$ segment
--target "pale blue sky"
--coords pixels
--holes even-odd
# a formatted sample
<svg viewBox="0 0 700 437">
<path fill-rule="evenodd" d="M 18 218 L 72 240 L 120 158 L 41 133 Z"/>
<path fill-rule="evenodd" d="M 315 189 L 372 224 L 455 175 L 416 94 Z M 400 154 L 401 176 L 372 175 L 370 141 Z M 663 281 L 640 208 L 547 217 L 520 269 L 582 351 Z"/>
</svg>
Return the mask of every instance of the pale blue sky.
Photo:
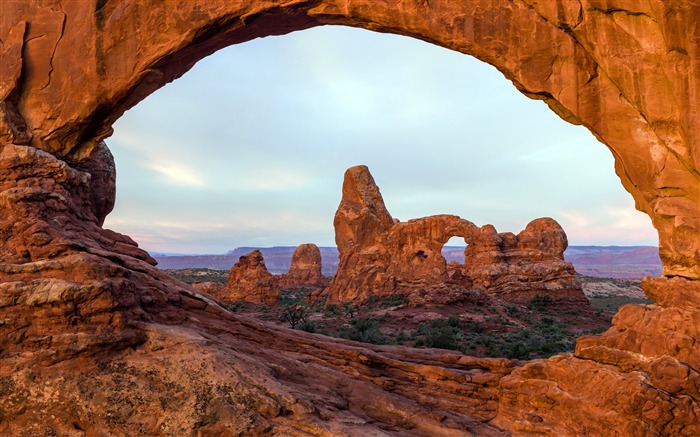
<svg viewBox="0 0 700 437">
<path fill-rule="evenodd" d="M 104 226 L 131 236 L 148 251 L 191 253 L 221 253 L 239 246 L 295 245 L 310 242 L 320 245 L 334 245 L 333 216 L 340 200 L 343 173 L 350 165 L 367 164 L 380 187 L 390 213 L 402 220 L 443 213 L 456 214 L 479 225 L 491 223 L 500 231 L 520 232 L 531 219 L 549 215 L 560 222 L 573 245 L 655 245 L 658 239 L 647 216 L 633 209 L 633 201 L 614 174 L 612 154 L 584 128 L 565 123 L 542 103 L 525 98 L 496 69 L 473 58 L 416 40 L 344 27 L 322 27 L 278 37 L 265 38 L 226 48 L 203 60 L 181 78 L 158 91 L 116 121 L 114 135 L 107 142 L 117 162 L 117 204 Z"/>
</svg>

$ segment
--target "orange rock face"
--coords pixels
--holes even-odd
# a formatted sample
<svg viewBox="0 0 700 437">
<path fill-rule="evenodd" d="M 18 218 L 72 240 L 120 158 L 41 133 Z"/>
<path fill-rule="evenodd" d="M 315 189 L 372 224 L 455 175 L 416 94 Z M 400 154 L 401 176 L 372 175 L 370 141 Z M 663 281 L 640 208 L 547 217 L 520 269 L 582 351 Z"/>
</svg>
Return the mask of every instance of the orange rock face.
<svg viewBox="0 0 700 437">
<path fill-rule="evenodd" d="M 539 218 L 529 223 L 525 229 L 517 235 L 510 233 L 499 233 L 490 225 L 484 226 L 465 250 L 465 264 L 461 266 L 451 266 L 453 270 L 461 267 L 460 275 L 466 283 L 477 289 L 484 289 L 493 294 L 512 300 L 527 301 L 537 295 L 547 295 L 555 300 L 563 300 L 588 305 L 588 301 L 583 293 L 580 282 L 575 276 L 575 271 L 572 264 L 564 261 L 564 252 L 568 245 L 566 234 L 557 222 L 550 218 Z"/>
<path fill-rule="evenodd" d="M 321 253 L 318 247 L 314 244 L 301 244 L 295 251 L 292 257 L 290 269 L 288 273 L 277 276 L 277 282 L 280 289 L 303 289 L 312 290 L 320 287 L 324 287 L 329 283 L 322 273 L 322 262 Z"/>
<path fill-rule="evenodd" d="M 224 301 L 244 301 L 267 304 L 275 304 L 279 296 L 279 289 L 277 278 L 268 271 L 265 265 L 262 253 L 258 250 L 254 250 L 248 254 L 240 257 L 238 262 L 231 268 L 226 287 L 216 297 Z"/>
<path fill-rule="evenodd" d="M 700 4 L 681 0 L 442 1 L 386 2 L 367 0 L 180 2 L 100 1 L 4 1 L 0 2 L 0 246 L 0 432 L 5 435 L 257 435 L 508 435 L 699 435 L 698 350 L 700 255 L 700 47 L 697 40 Z M 575 354 L 521 364 L 502 360 L 477 360 L 451 353 L 392 347 L 370 347 L 314 335 L 266 327 L 254 320 L 236 318 L 211 297 L 162 274 L 130 238 L 100 227 L 113 202 L 113 167 L 101 141 L 110 135 L 112 125 L 124 112 L 219 48 L 264 36 L 277 35 L 325 24 L 342 24 L 411 36 L 474 56 L 493 65 L 525 95 L 542 100 L 565 121 L 584 126 L 613 152 L 617 174 L 640 210 L 648 214 L 658 231 L 664 277 L 645 281 L 644 288 L 657 305 L 623 307 L 608 333 L 579 340 Z M 377 206 L 371 228 L 363 231 L 349 215 L 350 235 L 365 248 L 392 219 Z M 386 254 L 365 252 L 360 255 L 370 261 L 386 260 Z M 364 276 L 382 284 L 381 270 Z"/>
<path fill-rule="evenodd" d="M 414 303 L 429 301 L 431 293 L 437 295 L 443 304 L 466 296 L 469 290 L 476 289 L 510 299 L 525 301 L 541 293 L 572 303 L 588 305 L 572 265 L 564 260 L 563 255 L 568 243 L 563 229 L 552 218 L 543 218 L 532 221 L 518 236 L 508 233 L 498 234 L 491 224 L 480 228 L 468 221 L 454 215 L 439 215 L 395 223 L 385 206 L 380 191 L 366 166 L 356 166 L 346 171 L 343 187 L 343 196 L 335 216 L 336 242 L 339 248 L 340 260 L 338 269 L 331 283 L 322 295 L 330 302 L 362 301 L 372 297 L 383 297 L 394 294 L 407 294 Z M 449 267 L 441 253 L 442 246 L 453 236 L 462 237 L 468 244 L 465 253 L 465 265 L 451 263 Z"/>
</svg>

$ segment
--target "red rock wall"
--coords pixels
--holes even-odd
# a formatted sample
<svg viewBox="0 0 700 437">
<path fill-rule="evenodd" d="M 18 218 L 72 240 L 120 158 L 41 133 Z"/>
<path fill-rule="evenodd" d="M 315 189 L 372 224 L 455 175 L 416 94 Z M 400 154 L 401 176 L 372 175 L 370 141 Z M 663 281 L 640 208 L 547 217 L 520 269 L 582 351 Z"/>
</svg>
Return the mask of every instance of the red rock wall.
<svg viewBox="0 0 700 437">
<path fill-rule="evenodd" d="M 568 245 L 566 234 L 557 222 L 550 218 L 539 218 L 529 223 L 525 229 L 517 235 L 510 233 L 497 233 L 494 227 L 490 225 L 483 226 L 465 250 L 465 265 L 452 268 L 460 268 L 460 275 L 468 285 L 511 300 L 528 301 L 537 295 L 547 295 L 555 300 L 565 300 L 571 303 L 578 302 L 582 305 L 588 305 L 588 301 L 583 293 L 580 282 L 576 277 L 573 265 L 564 260 L 564 252 Z"/>
</svg>

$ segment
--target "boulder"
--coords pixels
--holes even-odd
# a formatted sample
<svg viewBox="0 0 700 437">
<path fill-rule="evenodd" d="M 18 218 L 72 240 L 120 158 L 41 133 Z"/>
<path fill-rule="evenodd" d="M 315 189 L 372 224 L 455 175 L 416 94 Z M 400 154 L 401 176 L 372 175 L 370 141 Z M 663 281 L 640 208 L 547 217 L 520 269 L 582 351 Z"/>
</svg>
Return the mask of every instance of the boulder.
<svg viewBox="0 0 700 437">
<path fill-rule="evenodd" d="M 225 285 L 214 281 L 207 281 L 203 282 L 194 282 L 190 285 L 196 289 L 202 292 L 209 294 L 213 296 L 220 296 L 224 295 L 226 287 Z"/>
</svg>

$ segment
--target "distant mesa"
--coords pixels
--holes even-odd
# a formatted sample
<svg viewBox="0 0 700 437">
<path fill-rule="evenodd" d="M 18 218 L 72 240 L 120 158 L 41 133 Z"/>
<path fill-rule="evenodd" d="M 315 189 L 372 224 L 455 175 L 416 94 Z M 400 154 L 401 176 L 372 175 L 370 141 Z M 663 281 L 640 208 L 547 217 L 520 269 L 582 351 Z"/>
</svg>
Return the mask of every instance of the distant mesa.
<svg viewBox="0 0 700 437">
<path fill-rule="evenodd" d="M 414 304 L 431 300 L 431 295 L 440 295 L 442 300 L 458 299 L 472 290 L 478 290 L 509 299 L 525 302 L 538 294 L 547 294 L 555 300 L 562 299 L 588 305 L 572 264 L 565 261 L 563 254 L 568 244 L 564 231 L 556 221 L 550 218 L 542 218 L 532 221 L 520 234 L 498 233 L 491 224 L 480 227 L 455 215 L 438 215 L 401 222 L 394 220 L 385 205 L 379 189 L 366 166 L 355 166 L 345 172 L 341 202 L 335 215 L 334 224 L 340 260 L 337 272 L 329 285 L 319 296 L 331 303 L 364 301 L 372 297 L 384 297 L 394 294 L 407 295 Z M 454 236 L 465 238 L 466 244 L 464 265 L 453 261 L 448 265 L 440 250 Z"/>
<path fill-rule="evenodd" d="M 662 270 L 657 246 L 575 246 L 569 245 L 565 251 L 565 259 L 573 264 L 576 272 L 583 275 L 610 278 L 640 280 L 647 276 L 659 276 Z M 289 271 L 292 257 L 296 247 L 276 246 L 278 247 L 240 247 L 225 254 L 193 255 L 150 253 L 157 262 L 160 269 L 180 269 L 201 268 L 219 270 L 229 270 L 238 261 L 239 257 L 257 249 L 263 254 L 268 271 L 273 274 L 283 274 Z M 332 276 L 336 273 L 338 265 L 338 249 L 334 246 L 319 246 L 322 259 L 322 274 L 327 277 Z M 464 258 L 464 247 L 445 245 L 442 250 L 442 254 L 448 263 L 448 272 L 450 261 L 458 261 L 462 265 Z"/>
</svg>

